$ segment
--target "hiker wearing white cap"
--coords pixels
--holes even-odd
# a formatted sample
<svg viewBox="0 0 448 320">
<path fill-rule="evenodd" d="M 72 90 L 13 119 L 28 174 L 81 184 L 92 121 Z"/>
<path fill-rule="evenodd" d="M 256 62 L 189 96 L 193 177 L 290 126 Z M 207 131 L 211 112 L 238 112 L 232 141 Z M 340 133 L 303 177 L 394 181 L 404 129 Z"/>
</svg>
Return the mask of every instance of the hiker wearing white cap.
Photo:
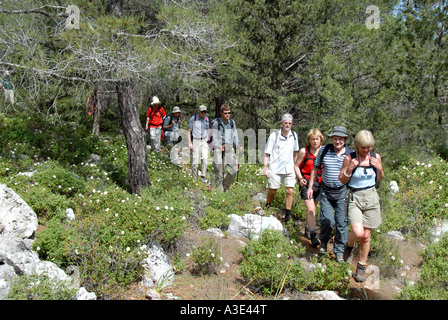
<svg viewBox="0 0 448 320">
<path fill-rule="evenodd" d="M 286 189 L 285 205 L 285 215 L 284 222 L 288 222 L 290 218 L 293 199 L 293 189 L 295 185 L 299 169 L 295 164 L 298 155 L 299 145 L 297 135 L 292 129 L 293 118 L 291 114 L 283 114 L 281 124 L 281 129 L 273 131 L 270 135 L 266 144 L 264 162 L 264 169 L 265 175 L 268 179 L 268 189 L 266 206 L 269 207 L 274 198 L 276 191 L 280 188 L 282 181 Z"/>
<path fill-rule="evenodd" d="M 166 115 L 164 108 L 160 106 L 160 101 L 155 95 L 152 99 L 151 105 L 148 109 L 147 113 L 146 130 L 147 132 L 149 129 L 151 151 L 160 152 L 160 147 L 162 136 L 162 129 L 163 121 Z"/>
<path fill-rule="evenodd" d="M 163 125 L 163 130 L 164 136 L 162 140 L 168 145 L 172 144 L 173 145 L 177 143 L 178 141 L 179 136 L 179 132 L 178 132 L 181 127 L 181 120 L 180 116 L 181 112 L 180 108 L 176 105 L 173 109 L 172 114 L 167 116 L 164 120 Z"/>
<path fill-rule="evenodd" d="M 195 179 L 199 178 L 198 177 L 198 172 L 199 158 L 201 161 L 201 181 L 208 184 L 209 183 L 206 178 L 206 174 L 208 163 L 209 149 L 208 145 L 209 131 L 209 121 L 206 115 L 207 111 L 207 107 L 205 105 L 201 105 L 197 108 L 199 112 L 194 115 L 189 119 L 188 126 L 188 130 L 189 148 L 193 151 L 192 168 L 192 174 Z"/>
</svg>

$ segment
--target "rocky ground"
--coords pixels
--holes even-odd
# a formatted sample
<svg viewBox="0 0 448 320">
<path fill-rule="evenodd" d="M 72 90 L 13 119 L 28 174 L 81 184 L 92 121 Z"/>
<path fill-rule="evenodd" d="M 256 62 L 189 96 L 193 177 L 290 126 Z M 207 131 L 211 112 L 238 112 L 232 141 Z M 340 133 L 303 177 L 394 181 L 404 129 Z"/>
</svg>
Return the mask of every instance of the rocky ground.
<svg viewBox="0 0 448 320">
<path fill-rule="evenodd" d="M 274 299 L 273 297 L 265 297 L 259 294 L 248 284 L 244 282 L 238 271 L 238 267 L 242 258 L 237 249 L 244 245 L 243 240 L 231 237 L 219 238 L 222 255 L 224 259 L 222 267 L 212 276 L 195 276 L 190 273 L 191 265 L 187 265 L 185 270 L 181 273 L 176 275 L 174 284 L 160 292 L 160 299 L 205 300 L 255 300 Z M 396 276 L 385 279 L 381 278 L 379 283 L 376 287 L 371 283 L 358 283 L 352 279 L 350 295 L 345 299 L 362 300 L 391 300 L 395 299 L 394 295 L 398 293 L 405 284 L 418 279 L 418 270 L 422 262 L 421 258 L 418 254 L 423 248 L 420 244 L 405 240 L 390 239 L 389 241 L 396 241 L 401 249 L 401 257 L 403 261 L 403 267 Z M 191 250 L 192 245 L 198 245 L 206 231 L 191 229 L 185 236 L 177 250 L 182 257 Z M 325 299 L 309 292 L 301 293 L 286 289 L 276 299 L 301 300 L 319 300 Z M 138 283 L 130 287 L 123 299 L 128 300 L 138 300 L 153 299 L 147 295 L 148 289 Z M 302 235 L 301 239 L 302 243 L 307 249 L 306 256 L 318 255 L 318 249 L 311 248 L 310 241 Z M 355 270 L 356 262 L 352 260 L 351 270 Z M 332 251 L 332 243 L 330 242 L 328 250 Z"/>
</svg>

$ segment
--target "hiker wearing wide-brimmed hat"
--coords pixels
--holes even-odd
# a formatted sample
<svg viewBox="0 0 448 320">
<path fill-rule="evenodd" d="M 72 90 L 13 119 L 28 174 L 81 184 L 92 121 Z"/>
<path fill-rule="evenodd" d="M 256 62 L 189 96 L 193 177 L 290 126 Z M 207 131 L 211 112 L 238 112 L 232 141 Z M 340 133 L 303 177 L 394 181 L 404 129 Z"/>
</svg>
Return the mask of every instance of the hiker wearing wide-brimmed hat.
<svg viewBox="0 0 448 320">
<path fill-rule="evenodd" d="M 146 130 L 147 132 L 149 129 L 151 151 L 160 152 L 160 147 L 162 135 L 162 129 L 163 121 L 166 115 L 164 108 L 160 105 L 160 101 L 156 95 L 152 99 L 151 105 L 148 109 L 147 113 Z"/>
<path fill-rule="evenodd" d="M 163 130 L 164 136 L 163 140 L 166 144 L 170 145 L 171 144 L 173 145 L 177 143 L 179 139 L 179 132 L 178 132 L 181 127 L 181 120 L 180 116 L 181 112 L 180 108 L 177 106 L 175 106 L 172 111 L 172 114 L 168 115 L 164 120 L 163 125 Z"/>
<path fill-rule="evenodd" d="M 348 224 L 345 212 L 345 202 L 346 186 L 339 181 L 339 176 L 345 156 L 353 151 L 346 145 L 348 135 L 345 127 L 339 126 L 335 126 L 329 136 L 332 143 L 321 148 L 315 160 L 313 169 L 310 176 L 310 180 L 307 193 L 308 199 L 312 199 L 313 193 L 313 185 L 318 172 L 322 166 L 321 198 L 320 221 L 320 237 L 319 235 L 320 244 L 319 252 L 323 254 L 327 251 L 327 244 L 330 238 L 330 235 L 334 226 L 336 227 L 336 231 L 334 245 L 334 253 L 338 262 L 343 261 L 344 248 L 347 241 Z"/>
</svg>

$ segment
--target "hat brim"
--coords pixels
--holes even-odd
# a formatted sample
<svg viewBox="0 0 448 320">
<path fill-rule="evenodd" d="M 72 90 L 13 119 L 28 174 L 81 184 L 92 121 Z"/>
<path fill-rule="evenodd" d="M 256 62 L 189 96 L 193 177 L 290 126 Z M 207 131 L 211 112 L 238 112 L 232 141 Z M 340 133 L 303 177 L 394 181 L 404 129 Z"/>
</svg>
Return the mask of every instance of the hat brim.
<svg viewBox="0 0 448 320">
<path fill-rule="evenodd" d="M 329 134 L 328 137 L 338 136 L 341 137 L 346 138 L 349 136 L 345 133 L 341 132 L 333 132 Z"/>
</svg>

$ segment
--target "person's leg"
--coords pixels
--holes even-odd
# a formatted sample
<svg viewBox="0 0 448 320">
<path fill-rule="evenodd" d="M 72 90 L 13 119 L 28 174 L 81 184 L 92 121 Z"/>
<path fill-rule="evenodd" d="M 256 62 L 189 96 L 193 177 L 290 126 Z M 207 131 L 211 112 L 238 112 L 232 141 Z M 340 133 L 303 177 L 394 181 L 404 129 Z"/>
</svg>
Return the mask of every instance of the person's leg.
<svg viewBox="0 0 448 320">
<path fill-rule="evenodd" d="M 341 258 L 341 261 L 343 255 L 345 246 L 347 242 L 348 234 L 347 235 L 348 229 L 348 222 L 345 209 L 346 209 L 345 204 L 345 193 L 343 193 L 340 198 L 336 201 L 335 214 L 335 222 L 336 228 L 334 246 L 334 252 L 336 256 Z"/>
<path fill-rule="evenodd" d="M 194 179 L 197 179 L 198 177 L 198 173 L 199 155 L 200 149 L 199 140 L 193 139 L 192 161 L 192 175 Z"/>
<path fill-rule="evenodd" d="M 310 239 L 312 243 L 312 247 L 316 248 L 319 245 L 319 241 L 316 236 L 316 219 L 315 215 L 316 205 L 317 202 L 313 200 L 304 200 L 307 211 L 306 221 L 306 225 L 307 223 L 310 234 Z"/>
<path fill-rule="evenodd" d="M 332 203 L 332 201 L 328 199 L 324 194 L 321 199 L 320 216 L 320 233 L 319 238 L 321 242 L 321 252 L 326 252 L 327 244 L 330 238 L 330 234 L 333 228 L 335 223 L 334 214 L 334 209 Z"/>
<path fill-rule="evenodd" d="M 202 176 L 205 180 L 208 163 L 209 149 L 208 144 L 206 140 L 201 140 L 200 145 L 200 151 L 202 164 L 201 162 L 201 170 Z"/>
<path fill-rule="evenodd" d="M 285 214 L 284 221 L 285 223 L 288 222 L 291 216 L 291 211 L 293 200 L 293 187 L 285 187 L 286 194 L 285 199 Z"/>
</svg>

